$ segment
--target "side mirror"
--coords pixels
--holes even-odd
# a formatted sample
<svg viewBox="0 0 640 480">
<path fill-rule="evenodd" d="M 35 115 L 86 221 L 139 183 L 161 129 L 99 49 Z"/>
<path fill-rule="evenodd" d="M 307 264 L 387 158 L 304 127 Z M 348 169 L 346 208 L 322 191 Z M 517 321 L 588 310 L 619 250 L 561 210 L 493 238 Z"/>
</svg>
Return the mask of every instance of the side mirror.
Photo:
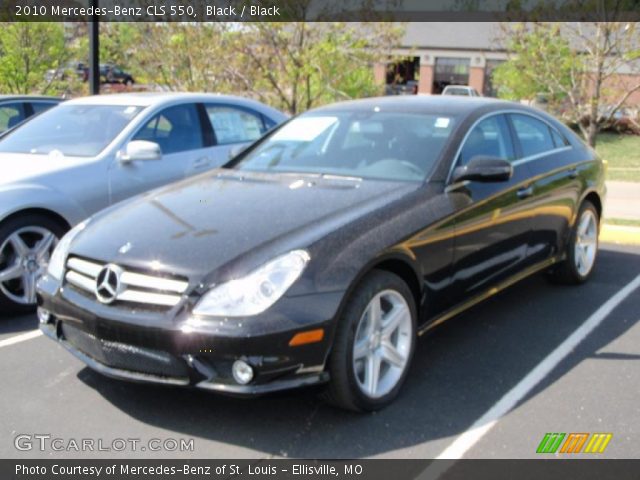
<svg viewBox="0 0 640 480">
<path fill-rule="evenodd" d="M 508 181 L 513 176 L 513 166 L 506 160 L 495 157 L 487 156 L 476 156 L 471 159 L 467 165 L 456 168 L 453 173 L 452 182 L 455 183 L 463 181 L 494 182 Z"/>
<path fill-rule="evenodd" d="M 241 153 L 246 149 L 248 145 L 246 144 L 239 144 L 241 145 L 236 145 L 231 148 L 230 149 L 228 155 L 229 160 L 230 160 L 237 156 Z"/>
<path fill-rule="evenodd" d="M 135 161 L 158 160 L 162 157 L 161 147 L 157 143 L 143 140 L 133 140 L 127 144 L 124 150 L 120 152 L 119 159 L 122 163 L 127 163 Z"/>
</svg>

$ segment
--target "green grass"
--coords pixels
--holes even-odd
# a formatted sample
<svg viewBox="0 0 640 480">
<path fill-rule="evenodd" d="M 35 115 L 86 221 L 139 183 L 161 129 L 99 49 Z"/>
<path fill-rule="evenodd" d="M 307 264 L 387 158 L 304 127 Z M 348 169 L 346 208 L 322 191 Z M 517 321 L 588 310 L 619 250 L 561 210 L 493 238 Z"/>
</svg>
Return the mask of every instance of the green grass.
<svg viewBox="0 0 640 480">
<path fill-rule="evenodd" d="M 604 218 L 604 223 L 611 225 L 626 226 L 640 227 L 640 220 L 628 219 L 608 218 Z"/>
<path fill-rule="evenodd" d="M 607 180 L 614 180 L 640 182 L 640 136 L 609 133 L 602 133 L 597 136 L 596 150 L 603 159 L 608 161 L 608 169 Z"/>
</svg>

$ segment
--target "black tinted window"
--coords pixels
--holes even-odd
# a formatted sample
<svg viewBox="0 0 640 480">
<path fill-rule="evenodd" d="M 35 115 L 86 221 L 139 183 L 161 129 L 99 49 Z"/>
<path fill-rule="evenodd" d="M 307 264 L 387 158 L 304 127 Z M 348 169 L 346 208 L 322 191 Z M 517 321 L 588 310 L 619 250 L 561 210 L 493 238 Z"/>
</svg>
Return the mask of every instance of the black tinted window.
<svg viewBox="0 0 640 480">
<path fill-rule="evenodd" d="M 558 148 L 563 147 L 567 145 L 567 142 L 565 138 L 558 132 L 554 129 L 550 128 L 551 135 L 552 135 L 555 147 Z"/>
<path fill-rule="evenodd" d="M 187 104 L 170 107 L 157 114 L 139 130 L 132 140 L 145 140 L 157 143 L 164 154 L 174 153 L 202 148 L 204 145 L 200 121 L 195 104 Z"/>
<path fill-rule="evenodd" d="M 503 115 L 494 115 L 482 121 L 473 128 L 466 139 L 460 155 L 458 165 L 465 165 L 473 158 L 479 156 L 486 156 L 498 158 L 510 161 L 514 159 L 514 154 L 513 147 L 506 120 Z"/>
<path fill-rule="evenodd" d="M 31 102 L 31 106 L 34 114 L 37 114 L 49 109 L 56 105 L 55 103 L 47 102 Z"/>
<path fill-rule="evenodd" d="M 548 125 L 545 123 L 530 116 L 515 114 L 511 117 L 515 132 L 521 147 L 523 158 L 546 152 L 556 148 Z"/>
</svg>

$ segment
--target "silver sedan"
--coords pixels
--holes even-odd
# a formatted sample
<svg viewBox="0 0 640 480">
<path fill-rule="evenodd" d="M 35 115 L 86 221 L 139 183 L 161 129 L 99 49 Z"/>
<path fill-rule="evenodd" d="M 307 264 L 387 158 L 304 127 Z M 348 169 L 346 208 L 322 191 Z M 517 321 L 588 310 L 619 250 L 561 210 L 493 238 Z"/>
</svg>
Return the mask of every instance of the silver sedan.
<svg viewBox="0 0 640 480">
<path fill-rule="evenodd" d="M 87 97 L 68 101 L 36 117 L 13 131 L 0 141 L 0 312 L 11 310 L 28 310 L 36 301 L 35 284 L 59 238 L 70 228 L 95 212 L 141 192 L 220 166 L 226 162 L 236 147 L 256 140 L 268 130 L 286 119 L 284 114 L 261 103 L 236 97 L 208 94 L 164 94 L 124 94 Z"/>
</svg>

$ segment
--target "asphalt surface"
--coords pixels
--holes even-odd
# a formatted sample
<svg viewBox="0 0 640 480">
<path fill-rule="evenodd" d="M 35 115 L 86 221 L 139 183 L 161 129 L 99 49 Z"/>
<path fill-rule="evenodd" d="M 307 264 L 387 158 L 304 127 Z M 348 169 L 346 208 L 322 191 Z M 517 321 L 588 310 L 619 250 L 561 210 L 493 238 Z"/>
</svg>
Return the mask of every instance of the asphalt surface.
<svg viewBox="0 0 640 480">
<path fill-rule="evenodd" d="M 408 381 L 396 402 L 385 410 L 369 415 L 352 414 L 328 407 L 318 399 L 318 390 L 305 390 L 241 401 L 200 391 L 138 385 L 108 379 L 94 373 L 52 341 L 41 336 L 0 348 L 0 412 L 0 458 L 263 458 L 286 457 L 323 458 L 433 458 L 438 456 L 618 291 L 640 274 L 640 247 L 602 246 L 592 281 L 580 287 L 550 285 L 542 275 L 534 276 L 454 319 L 420 339 Z M 602 458 L 638 458 L 640 441 L 640 295 L 639 288 L 618 305 L 602 323 L 465 454 L 465 458 L 532 458 L 545 432 L 610 432 L 614 435 Z M 107 446 L 116 438 L 155 439 L 194 439 L 194 452 L 134 452 L 17 451 L 13 441 L 19 434 L 47 434 L 66 440 L 103 439 Z M 34 315 L 0 319 L 0 342 L 37 328 L 37 320 Z"/>
</svg>

